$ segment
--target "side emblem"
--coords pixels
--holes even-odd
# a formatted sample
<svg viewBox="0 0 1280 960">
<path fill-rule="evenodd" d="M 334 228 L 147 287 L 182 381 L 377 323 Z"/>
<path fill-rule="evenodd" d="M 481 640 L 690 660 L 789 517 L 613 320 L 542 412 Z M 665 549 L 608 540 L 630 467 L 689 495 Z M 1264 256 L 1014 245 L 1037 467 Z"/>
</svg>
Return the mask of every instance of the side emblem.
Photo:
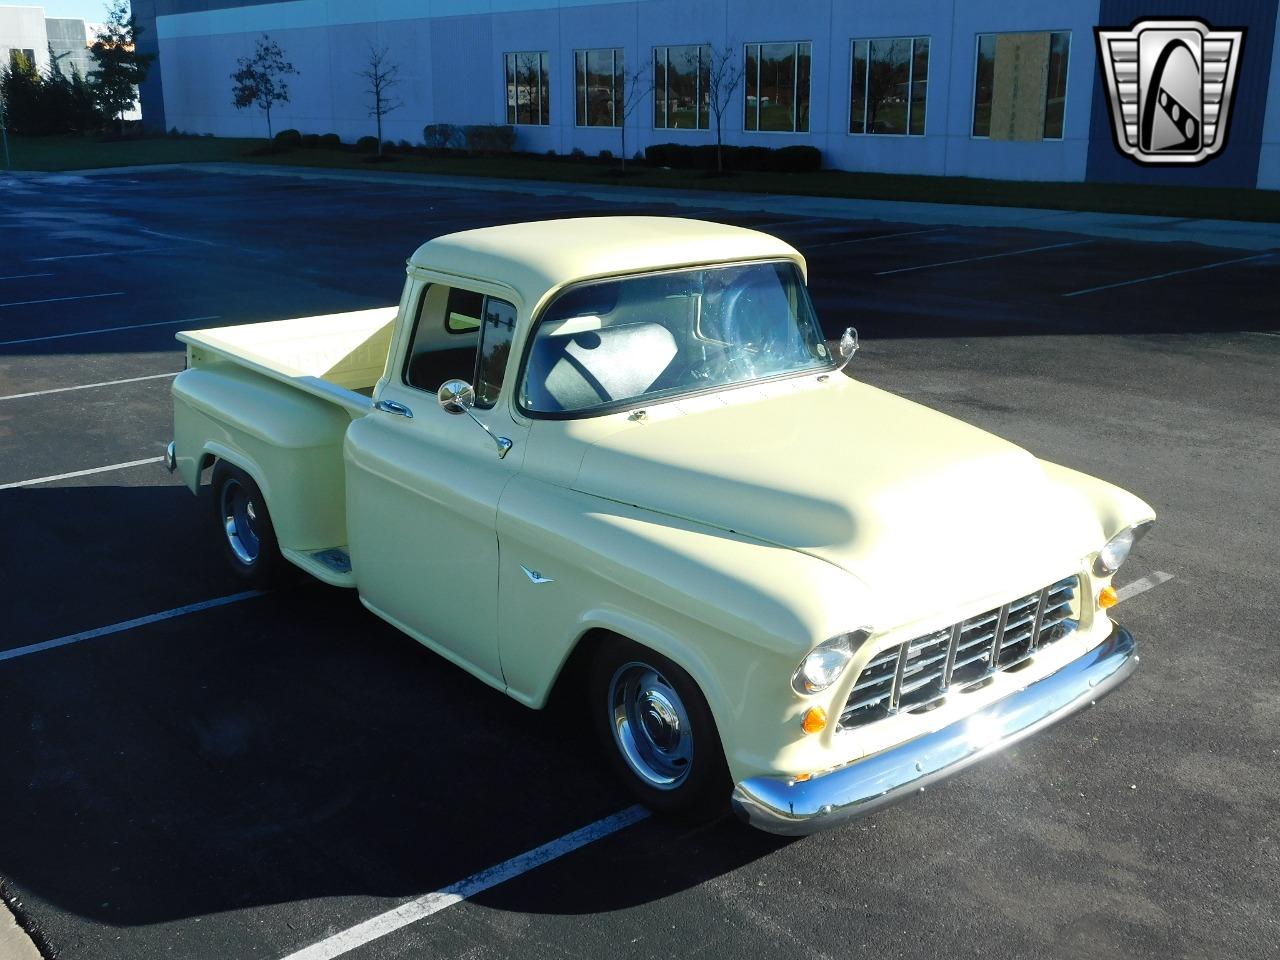
<svg viewBox="0 0 1280 960">
<path fill-rule="evenodd" d="M 1225 145 L 1236 80 L 1245 33 L 1245 28 L 1213 30 L 1203 21 L 1180 19 L 1152 19 L 1136 21 L 1128 30 L 1094 28 L 1106 85 L 1116 147 L 1141 165 L 1199 164 L 1220 152 Z"/>
<path fill-rule="evenodd" d="M 531 570 L 522 564 L 519 566 L 533 584 L 542 584 L 555 582 L 553 578 L 544 577 L 537 571 Z"/>
</svg>

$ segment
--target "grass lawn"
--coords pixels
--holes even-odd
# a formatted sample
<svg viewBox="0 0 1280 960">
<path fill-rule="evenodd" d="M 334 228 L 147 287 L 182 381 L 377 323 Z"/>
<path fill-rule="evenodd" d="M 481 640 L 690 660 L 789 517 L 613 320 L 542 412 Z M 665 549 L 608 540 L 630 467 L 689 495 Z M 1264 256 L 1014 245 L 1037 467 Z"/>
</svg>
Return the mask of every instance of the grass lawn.
<svg viewBox="0 0 1280 960">
<path fill-rule="evenodd" d="M 381 171 L 614 184 L 681 189 L 713 190 L 891 200 L 974 204 L 1280 222 L 1280 191 L 1227 188 L 1147 186 L 1089 183 L 1050 183 L 825 171 L 794 174 L 746 172 L 719 177 L 695 170 L 665 170 L 630 164 L 625 178 L 619 176 L 616 163 L 527 155 L 476 158 L 399 155 L 385 163 L 370 163 L 366 155 L 343 149 L 300 149 L 258 156 L 263 140 L 208 138 L 157 138 L 108 142 L 82 137 L 10 137 L 14 169 L 56 171 L 158 163 L 231 161 L 360 170 L 371 174 Z"/>
</svg>

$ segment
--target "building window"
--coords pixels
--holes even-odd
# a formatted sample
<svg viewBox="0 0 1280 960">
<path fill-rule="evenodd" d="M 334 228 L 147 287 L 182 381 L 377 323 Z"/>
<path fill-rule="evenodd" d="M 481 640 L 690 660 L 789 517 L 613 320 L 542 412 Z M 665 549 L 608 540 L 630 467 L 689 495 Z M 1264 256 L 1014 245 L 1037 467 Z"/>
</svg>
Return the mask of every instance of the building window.
<svg viewBox="0 0 1280 960">
<path fill-rule="evenodd" d="M 925 130 L 929 50 L 929 37 L 854 40 L 849 133 L 923 135 Z"/>
<path fill-rule="evenodd" d="M 1067 74 L 1070 46 L 1070 32 L 1026 32 L 978 35 L 972 136 L 1003 140 L 1024 140 L 1059 139 L 1063 137 Z"/>
<path fill-rule="evenodd" d="M 655 128 L 709 129 L 709 101 L 708 96 L 711 49 L 708 45 L 654 47 Z"/>
<path fill-rule="evenodd" d="M 620 48 L 609 49 L 581 50 L 575 52 L 576 100 L 576 122 L 578 126 L 620 126 L 623 116 L 622 102 L 624 86 L 624 51 Z"/>
<path fill-rule="evenodd" d="M 507 96 L 506 119 L 507 124 L 532 125 L 546 125 L 550 123 L 550 108 L 548 58 L 547 52 L 520 52 L 505 54 L 505 77 Z"/>
<path fill-rule="evenodd" d="M 785 43 L 751 43 L 746 45 L 746 94 L 744 130 L 766 132 L 808 132 L 811 64 L 811 42 L 789 42 Z"/>
</svg>

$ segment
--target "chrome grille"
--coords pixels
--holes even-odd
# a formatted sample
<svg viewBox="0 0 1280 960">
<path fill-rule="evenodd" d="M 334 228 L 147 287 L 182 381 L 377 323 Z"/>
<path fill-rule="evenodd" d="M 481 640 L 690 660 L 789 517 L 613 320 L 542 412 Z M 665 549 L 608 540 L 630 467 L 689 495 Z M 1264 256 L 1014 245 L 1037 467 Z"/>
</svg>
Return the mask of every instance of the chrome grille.
<svg viewBox="0 0 1280 960">
<path fill-rule="evenodd" d="M 978 683 L 998 670 L 1009 670 L 1028 660 L 1037 649 L 1061 639 L 1078 626 L 1072 607 L 1078 588 L 1078 578 L 1073 575 L 997 608 L 885 650 L 874 657 L 863 670 L 847 700 L 838 722 L 841 729 L 864 725 L 902 711 L 918 711 L 937 706 L 953 689 Z"/>
</svg>

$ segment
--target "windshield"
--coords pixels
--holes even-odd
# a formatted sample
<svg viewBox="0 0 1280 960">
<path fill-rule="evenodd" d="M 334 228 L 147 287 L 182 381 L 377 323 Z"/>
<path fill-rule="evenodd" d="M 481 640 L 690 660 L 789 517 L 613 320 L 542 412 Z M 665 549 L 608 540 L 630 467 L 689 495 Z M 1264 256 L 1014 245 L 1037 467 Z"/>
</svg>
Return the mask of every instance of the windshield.
<svg viewBox="0 0 1280 960">
<path fill-rule="evenodd" d="M 520 407 L 533 415 L 578 413 L 740 384 L 829 366 L 830 358 L 799 270 L 793 263 L 772 262 L 675 271 L 579 285 L 564 292 L 544 311 L 529 348 L 520 394 Z"/>
</svg>

